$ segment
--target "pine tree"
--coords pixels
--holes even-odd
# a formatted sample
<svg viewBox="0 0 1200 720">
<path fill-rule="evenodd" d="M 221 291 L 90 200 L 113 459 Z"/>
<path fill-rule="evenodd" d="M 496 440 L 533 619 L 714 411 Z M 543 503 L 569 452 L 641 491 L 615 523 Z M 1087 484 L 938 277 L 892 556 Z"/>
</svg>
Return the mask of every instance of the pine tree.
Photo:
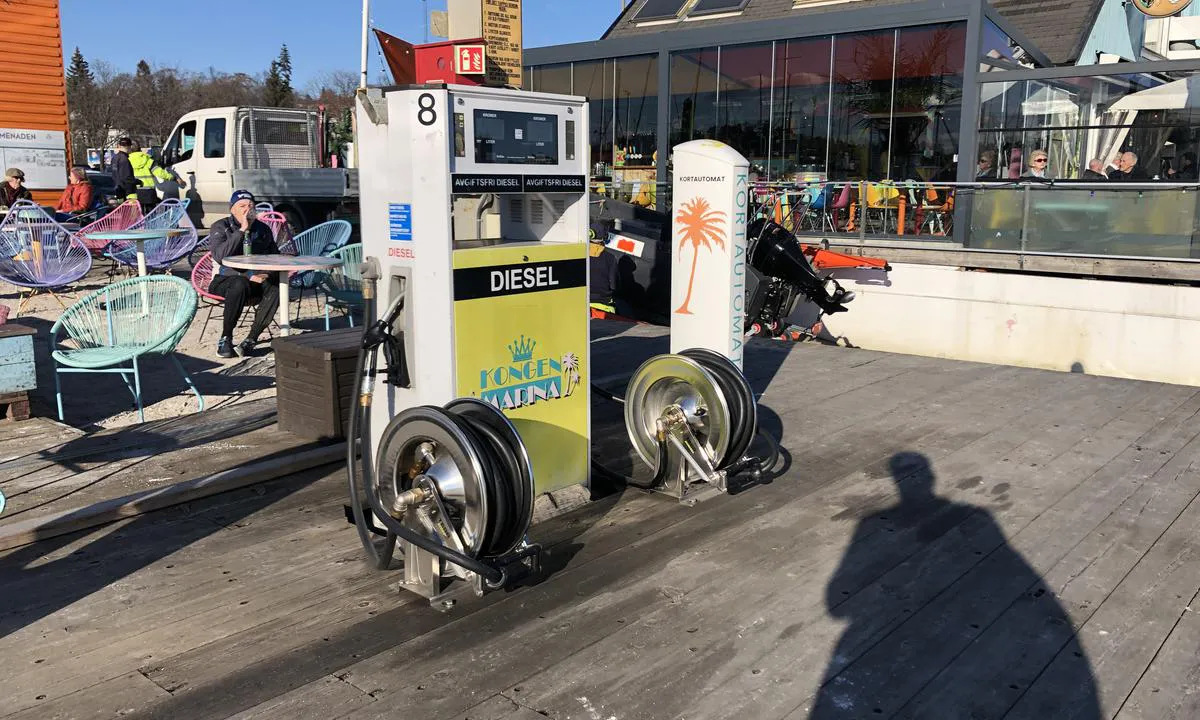
<svg viewBox="0 0 1200 720">
<path fill-rule="evenodd" d="M 66 73 L 66 85 L 68 93 L 72 93 L 89 89 L 94 87 L 94 78 L 89 65 L 77 46 L 72 56 L 69 68 Z"/>
<path fill-rule="evenodd" d="M 291 84 L 292 67 L 289 52 L 285 43 L 276 59 L 272 61 L 264 85 L 264 100 L 268 106 L 277 107 L 293 107 L 295 102 L 295 94 Z"/>
</svg>

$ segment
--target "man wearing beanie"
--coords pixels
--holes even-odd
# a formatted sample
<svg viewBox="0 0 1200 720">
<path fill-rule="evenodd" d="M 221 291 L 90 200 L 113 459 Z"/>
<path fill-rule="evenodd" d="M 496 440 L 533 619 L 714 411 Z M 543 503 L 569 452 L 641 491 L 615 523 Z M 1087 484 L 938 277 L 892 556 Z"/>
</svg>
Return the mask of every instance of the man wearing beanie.
<svg viewBox="0 0 1200 720">
<path fill-rule="evenodd" d="M 209 236 L 212 255 L 216 269 L 209 288 L 210 292 L 224 298 L 224 311 L 222 333 L 217 348 L 217 355 L 223 358 L 231 358 L 238 354 L 245 356 L 252 352 L 260 335 L 274 317 L 279 305 L 277 274 L 257 271 L 242 271 L 224 266 L 222 262 L 226 257 L 242 255 L 245 241 L 249 240 L 252 254 L 277 254 L 279 251 L 269 227 L 255 219 L 254 210 L 255 199 L 249 191 L 236 189 L 231 198 L 231 216 L 213 223 Z M 232 334 L 247 304 L 258 301 L 254 320 L 247 337 L 234 350 Z"/>
</svg>

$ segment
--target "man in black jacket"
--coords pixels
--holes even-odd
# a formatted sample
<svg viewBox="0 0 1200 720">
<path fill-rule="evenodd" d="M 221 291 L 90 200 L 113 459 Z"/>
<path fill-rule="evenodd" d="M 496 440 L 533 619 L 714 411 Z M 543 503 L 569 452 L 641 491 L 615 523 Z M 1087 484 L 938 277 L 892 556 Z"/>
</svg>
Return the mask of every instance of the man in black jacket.
<svg viewBox="0 0 1200 720">
<path fill-rule="evenodd" d="M 1145 171 L 1138 164 L 1139 157 L 1134 153 L 1127 151 L 1122 154 L 1117 161 L 1117 166 L 1116 170 L 1109 170 L 1108 175 L 1108 180 L 1118 182 L 1148 182 L 1149 178 Z"/>
<path fill-rule="evenodd" d="M 277 254 L 279 251 L 269 227 L 254 218 L 255 199 L 248 190 L 236 190 L 231 197 L 231 216 L 218 221 L 211 227 L 209 237 L 212 255 L 217 272 L 213 276 L 209 289 L 213 294 L 224 298 L 224 312 L 222 334 L 218 343 L 217 354 L 223 358 L 233 358 L 235 354 L 248 355 L 254 350 L 259 336 L 271 321 L 279 306 L 277 273 L 241 271 L 220 264 L 226 257 L 244 255 L 244 245 L 249 242 L 251 254 Z M 248 335 L 237 347 L 237 354 L 233 348 L 232 333 L 248 302 L 258 301 L 256 313 Z"/>
<path fill-rule="evenodd" d="M 137 198 L 137 190 L 139 183 L 136 178 L 128 155 L 132 151 L 133 143 L 129 137 L 122 137 L 117 141 L 111 164 L 113 181 L 116 187 L 116 195 L 122 198 L 133 199 Z"/>
</svg>

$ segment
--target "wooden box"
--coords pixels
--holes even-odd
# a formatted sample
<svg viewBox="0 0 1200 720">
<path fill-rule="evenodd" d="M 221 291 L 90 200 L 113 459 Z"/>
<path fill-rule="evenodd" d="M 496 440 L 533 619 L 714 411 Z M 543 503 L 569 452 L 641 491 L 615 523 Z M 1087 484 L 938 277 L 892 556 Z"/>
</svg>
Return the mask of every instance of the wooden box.
<svg viewBox="0 0 1200 720">
<path fill-rule="evenodd" d="M 363 332 L 363 328 L 348 328 L 325 332 L 317 332 L 273 340 L 277 389 L 278 425 L 280 429 L 302 437 L 317 439 L 344 439 L 351 406 L 358 392 L 354 385 L 355 366 Z"/>
<path fill-rule="evenodd" d="M 0 326 L 0 416 L 15 420 L 27 419 L 30 415 L 28 396 L 28 391 L 37 388 L 33 338 L 37 334 L 35 329 L 16 323 L 7 323 Z"/>
</svg>

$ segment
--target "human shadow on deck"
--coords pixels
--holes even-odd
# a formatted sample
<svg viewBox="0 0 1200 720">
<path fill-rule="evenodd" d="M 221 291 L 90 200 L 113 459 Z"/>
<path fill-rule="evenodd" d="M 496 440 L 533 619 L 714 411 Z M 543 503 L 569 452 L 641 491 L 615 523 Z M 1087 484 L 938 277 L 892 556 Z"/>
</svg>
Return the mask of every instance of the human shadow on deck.
<svg viewBox="0 0 1200 720">
<path fill-rule="evenodd" d="M 295 474 L 269 484 L 226 493 L 207 501 L 198 513 L 184 505 L 139 515 L 126 525 L 101 528 L 44 539 L 0 555 L 0 588 L 4 588 L 4 602 L 0 610 L 0 639 L 53 614 L 112 584 L 122 580 L 168 556 L 245 519 L 314 483 L 330 471 L 327 466 Z M 104 533 L 87 544 L 63 556 L 46 559 L 76 541 L 85 533 Z M 294 455 L 294 449 L 261 458 L 265 460 Z"/>
<path fill-rule="evenodd" d="M 936 478 L 926 455 L 907 451 L 892 456 L 889 467 L 901 501 L 858 520 L 851 543 L 825 590 L 827 612 L 846 623 L 809 713 L 810 720 L 882 717 L 909 718 L 1066 718 L 1096 720 L 1102 717 L 1094 675 L 1067 613 L 1042 578 L 1009 543 L 990 512 L 981 506 L 951 501 L 935 494 Z M 959 481 L 960 490 L 977 488 L 998 503 L 1012 490 L 1005 482 L 988 489 L 980 477 Z"/>
</svg>

